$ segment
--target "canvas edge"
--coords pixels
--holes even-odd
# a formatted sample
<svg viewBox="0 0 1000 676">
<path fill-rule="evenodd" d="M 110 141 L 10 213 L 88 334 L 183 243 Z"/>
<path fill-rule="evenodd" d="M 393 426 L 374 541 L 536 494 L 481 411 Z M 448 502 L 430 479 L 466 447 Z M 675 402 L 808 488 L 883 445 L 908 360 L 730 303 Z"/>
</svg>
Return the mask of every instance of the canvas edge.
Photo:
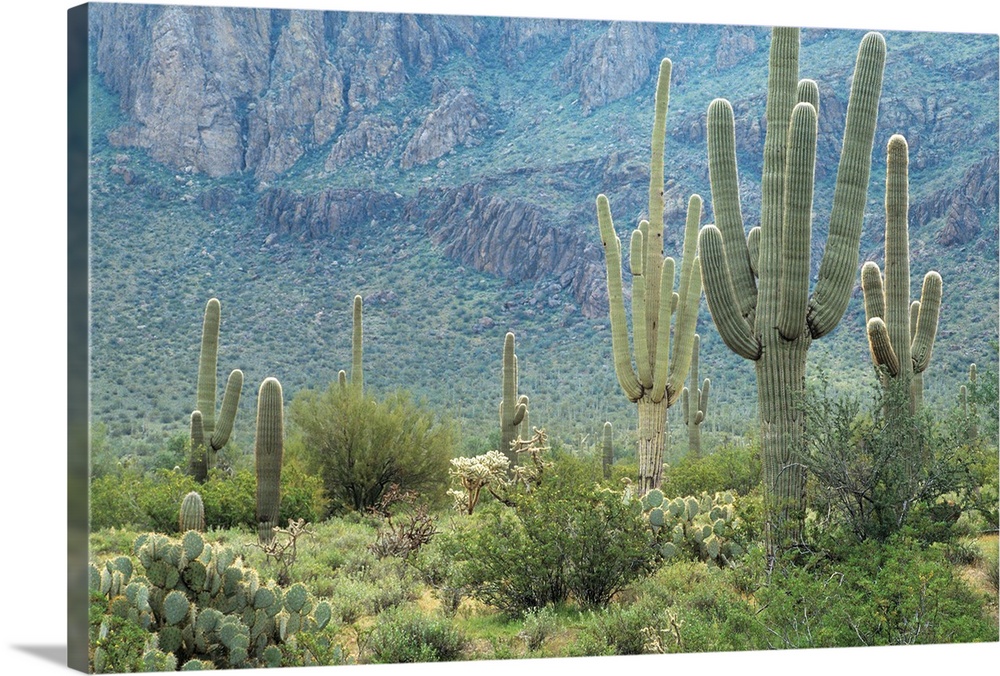
<svg viewBox="0 0 1000 676">
<path fill-rule="evenodd" d="M 88 618 L 89 449 L 89 218 L 88 197 L 89 129 L 88 4 L 67 9 L 67 344 L 67 445 L 68 463 L 67 486 L 67 667 L 85 672 L 89 671 Z"/>
</svg>

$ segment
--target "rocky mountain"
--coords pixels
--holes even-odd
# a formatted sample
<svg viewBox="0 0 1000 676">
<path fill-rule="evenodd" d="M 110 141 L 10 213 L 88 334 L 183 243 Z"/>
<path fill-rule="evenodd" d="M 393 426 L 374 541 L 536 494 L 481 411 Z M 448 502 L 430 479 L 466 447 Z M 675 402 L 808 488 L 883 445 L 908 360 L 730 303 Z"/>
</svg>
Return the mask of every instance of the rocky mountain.
<svg viewBox="0 0 1000 676">
<path fill-rule="evenodd" d="M 644 215 L 648 178 L 648 144 L 655 73 L 661 57 L 673 59 L 667 150 L 667 250 L 680 252 L 679 233 L 688 196 L 696 191 L 706 198 L 702 223 L 712 222 L 705 153 L 705 110 L 716 96 L 731 98 L 735 111 L 744 208 L 754 225 L 763 139 L 768 30 L 754 27 L 113 4 L 97 3 L 91 9 L 92 60 L 97 92 L 110 103 L 94 141 L 114 193 L 154 213 L 186 202 L 197 205 L 215 236 L 225 229 L 230 247 L 243 249 L 253 240 L 286 264 L 297 249 L 312 260 L 328 245 L 338 251 L 374 234 L 402 241 L 418 232 L 450 265 L 495 278 L 531 301 L 557 296 L 561 316 L 606 323 L 605 271 L 592 211 L 596 194 L 607 193 L 623 236 Z M 997 324 L 998 75 L 997 36 L 887 32 L 889 50 L 862 258 L 882 259 L 881 185 L 885 142 L 895 131 L 906 134 L 911 150 L 911 234 L 916 270 L 938 265 L 946 282 L 971 266 L 982 271 L 984 286 L 969 311 L 977 334 L 953 360 L 982 359 Z M 819 83 L 821 96 L 815 256 L 818 262 L 846 107 L 858 31 L 807 29 L 802 34 L 802 72 Z M 239 215 L 245 222 L 221 227 Z"/>
</svg>

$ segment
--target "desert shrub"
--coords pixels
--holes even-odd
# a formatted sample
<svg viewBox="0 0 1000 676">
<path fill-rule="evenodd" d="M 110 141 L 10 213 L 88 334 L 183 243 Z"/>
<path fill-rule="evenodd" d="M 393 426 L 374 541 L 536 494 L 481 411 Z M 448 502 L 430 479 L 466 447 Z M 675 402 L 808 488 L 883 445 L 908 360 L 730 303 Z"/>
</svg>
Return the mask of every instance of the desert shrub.
<svg viewBox="0 0 1000 676">
<path fill-rule="evenodd" d="M 553 636 L 559 629 L 558 617 L 553 607 L 547 606 L 543 608 L 530 610 L 525 612 L 523 630 L 517 635 L 524 641 L 528 651 L 536 651 L 540 649 L 546 640 Z"/>
<path fill-rule="evenodd" d="M 310 472 L 322 477 L 327 496 L 333 507 L 344 507 L 360 511 L 376 505 L 384 492 L 394 483 L 407 490 L 415 490 L 433 503 L 443 498 L 447 486 L 449 463 L 456 442 L 452 425 L 430 409 L 411 400 L 406 392 L 395 392 L 379 402 L 352 388 L 341 388 L 339 384 L 334 384 L 324 392 L 309 390 L 299 393 L 292 402 L 288 415 L 295 435 L 289 446 L 290 455 L 300 457 Z"/>
<path fill-rule="evenodd" d="M 232 476 L 216 471 L 211 472 L 207 481 L 201 484 L 182 471 L 160 469 L 149 474 L 128 469 L 94 479 L 91 484 L 91 528 L 95 529 L 130 526 L 136 529 L 165 533 L 177 533 L 179 507 L 183 497 L 190 491 L 198 491 L 204 501 L 206 524 L 210 528 L 256 527 L 256 486 L 254 474 L 247 470 L 236 471 Z M 282 472 L 282 503 L 280 517 L 285 522 L 290 519 L 318 520 L 325 510 L 321 479 L 309 476 L 293 466 Z"/>
<path fill-rule="evenodd" d="M 737 446 L 731 445 L 722 447 L 710 454 L 697 458 L 686 456 L 667 467 L 661 488 L 666 495 L 697 495 L 703 492 L 732 491 L 740 495 L 746 495 L 761 483 L 761 464 L 759 450 L 755 445 Z"/>
<path fill-rule="evenodd" d="M 648 528 L 635 501 L 625 501 L 620 493 L 586 484 L 563 484 L 558 478 L 558 465 L 533 492 L 519 497 L 512 507 L 493 503 L 470 517 L 460 536 L 465 579 L 472 596 L 488 604 L 513 614 L 563 601 L 571 597 L 586 606 L 605 606 L 613 595 L 633 581 L 651 572 L 655 556 Z"/>
<path fill-rule="evenodd" d="M 783 648 L 925 644 L 951 642 L 996 641 L 996 624 L 984 613 L 984 598 L 972 591 L 956 573 L 946 557 L 945 548 L 938 545 L 925 546 L 913 538 L 896 534 L 883 543 L 867 541 L 843 548 L 842 555 L 775 567 L 769 583 L 758 590 L 755 597 L 762 610 L 757 616 L 765 630 L 770 647 Z"/>
<path fill-rule="evenodd" d="M 660 625 L 662 609 L 641 603 L 626 605 L 615 603 L 586 615 L 576 648 L 580 655 L 598 656 L 603 655 L 636 655 L 651 652 L 648 646 L 649 631 Z"/>
<path fill-rule="evenodd" d="M 822 387 L 805 400 L 804 411 L 811 431 L 801 460 L 808 467 L 813 503 L 817 513 L 830 515 L 820 526 L 835 538 L 848 537 L 860 542 L 870 539 L 883 541 L 907 527 L 928 542 L 947 540 L 957 533 L 953 528 L 962 510 L 951 496 L 962 489 L 968 474 L 956 441 L 932 426 L 925 412 L 907 415 L 909 391 L 876 385 L 868 402 L 856 395 L 828 396 Z"/>
<path fill-rule="evenodd" d="M 450 661 L 460 659 L 465 641 L 461 632 L 455 628 L 449 620 L 425 615 L 414 609 L 400 608 L 387 611 L 380 616 L 373 630 L 362 640 L 360 649 L 362 661 L 373 663 L 401 663 Z"/>
</svg>

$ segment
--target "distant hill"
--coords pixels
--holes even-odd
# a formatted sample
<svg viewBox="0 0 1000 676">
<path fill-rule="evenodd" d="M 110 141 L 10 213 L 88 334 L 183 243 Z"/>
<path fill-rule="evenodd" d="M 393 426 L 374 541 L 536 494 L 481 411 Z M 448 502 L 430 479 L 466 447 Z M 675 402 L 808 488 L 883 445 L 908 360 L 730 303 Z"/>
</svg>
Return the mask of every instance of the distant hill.
<svg viewBox="0 0 1000 676">
<path fill-rule="evenodd" d="M 92 163 L 92 390 L 94 418 L 107 424 L 112 436 L 156 445 L 167 435 L 185 433 L 194 398 L 201 316 L 207 298 L 220 297 L 223 315 L 219 373 L 241 367 L 247 380 L 235 441 L 249 447 L 256 387 L 268 375 L 280 378 L 288 396 L 303 388 L 325 387 L 350 361 L 351 298 L 364 296 L 366 382 L 375 393 L 403 387 L 460 421 L 468 449 L 489 444 L 500 394 L 500 359 L 504 332 L 516 332 L 522 391 L 531 396 L 531 420 L 570 444 L 591 444 L 606 419 L 626 436 L 635 414 L 617 386 L 611 362 L 605 274 L 593 206 L 597 193 L 607 193 L 623 236 L 645 212 L 655 70 L 663 56 L 674 62 L 667 145 L 667 252 L 678 256 L 684 204 L 695 191 L 707 201 L 703 224 L 712 222 L 705 144 L 705 112 L 712 98 L 726 96 L 736 108 L 743 206 L 751 221 L 758 208 L 769 31 L 752 27 L 95 4 L 93 14 Z M 996 370 L 998 321 L 998 36 L 888 32 L 888 57 L 861 257 L 882 262 L 884 149 L 891 133 L 904 133 L 911 148 L 911 249 L 914 298 L 924 271 L 937 268 L 944 280 L 944 306 L 933 361 L 925 379 L 930 405 L 950 407 L 970 362 Z M 814 265 L 822 251 L 850 76 L 861 31 L 803 30 L 801 75 L 818 81 L 821 94 Z M 755 413 L 752 369 L 723 347 L 703 304 L 701 372 L 714 380 L 708 433 L 743 435 Z M 844 390 L 870 379 L 859 288 L 839 328 L 810 351 L 810 362 Z"/>
</svg>

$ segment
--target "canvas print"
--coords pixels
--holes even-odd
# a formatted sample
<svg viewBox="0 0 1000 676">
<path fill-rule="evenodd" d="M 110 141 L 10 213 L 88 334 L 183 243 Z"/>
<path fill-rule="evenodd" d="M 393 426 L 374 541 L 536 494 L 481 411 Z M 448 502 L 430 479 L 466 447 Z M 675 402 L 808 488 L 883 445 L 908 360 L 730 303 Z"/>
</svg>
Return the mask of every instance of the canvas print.
<svg viewBox="0 0 1000 676">
<path fill-rule="evenodd" d="M 70 9 L 70 281 L 70 454 L 69 665 L 92 674 L 985 642 L 998 642 L 998 35 L 981 34 L 109 3 Z"/>
</svg>

